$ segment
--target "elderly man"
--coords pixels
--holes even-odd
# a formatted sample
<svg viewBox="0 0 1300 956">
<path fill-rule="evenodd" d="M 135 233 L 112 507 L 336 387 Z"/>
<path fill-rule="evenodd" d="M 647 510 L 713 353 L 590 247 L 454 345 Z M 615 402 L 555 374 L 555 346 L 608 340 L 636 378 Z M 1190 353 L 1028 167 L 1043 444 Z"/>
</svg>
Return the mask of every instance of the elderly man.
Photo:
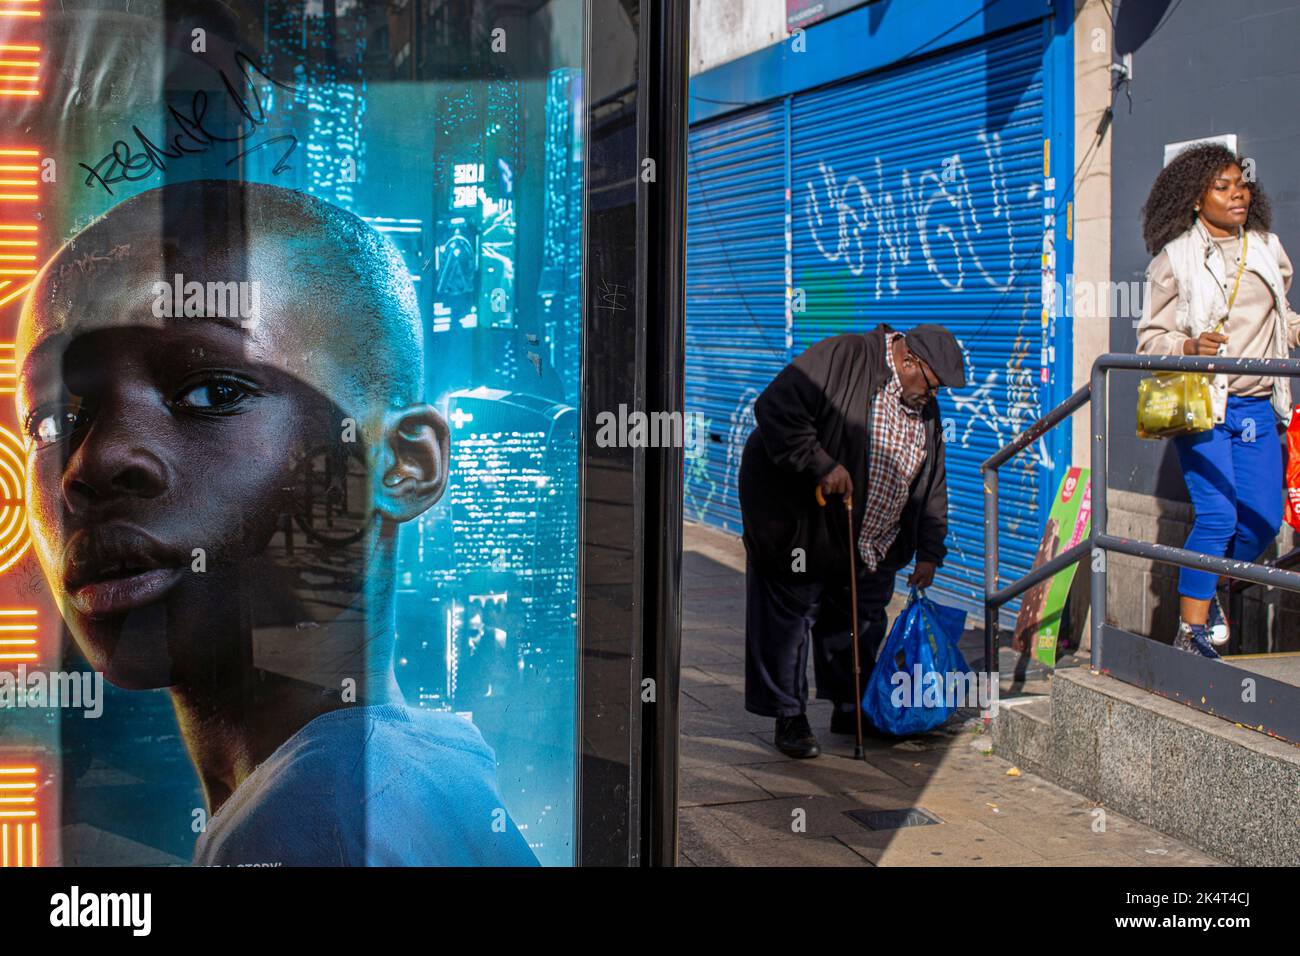
<svg viewBox="0 0 1300 956">
<path fill-rule="evenodd" d="M 936 392 L 939 387 L 965 387 L 961 348 L 948 330 L 936 325 L 920 325 L 902 334 L 883 324 L 867 334 L 842 334 L 817 343 L 785 367 L 754 403 L 757 427 L 747 440 L 738 477 L 747 555 L 746 710 L 776 719 L 775 746 L 790 757 L 816 757 L 821 751 L 805 715 L 809 637 L 813 646 L 817 696 L 835 702 L 830 731 L 853 734 L 856 723 L 849 601 L 849 533 L 840 497 L 821 507 L 816 496 L 852 496 L 852 539 L 857 551 L 859 647 L 865 677 L 886 629 L 886 613 L 898 570 L 917 558 L 908 585 L 928 587 L 946 552 L 947 494 L 944 449 Z"/>
</svg>

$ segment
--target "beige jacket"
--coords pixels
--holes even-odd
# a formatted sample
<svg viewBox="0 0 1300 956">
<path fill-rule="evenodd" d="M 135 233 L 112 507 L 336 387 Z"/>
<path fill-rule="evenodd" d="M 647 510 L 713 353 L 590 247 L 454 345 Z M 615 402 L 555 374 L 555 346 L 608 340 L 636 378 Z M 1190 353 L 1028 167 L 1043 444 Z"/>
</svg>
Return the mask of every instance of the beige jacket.
<svg viewBox="0 0 1300 956">
<path fill-rule="evenodd" d="M 1138 327 L 1138 353 L 1143 354 L 1183 354 L 1183 343 L 1211 329 L 1227 314 L 1227 302 L 1235 275 L 1228 275 L 1223 258 L 1205 228 L 1199 221 L 1161 251 L 1149 266 L 1143 315 Z M 1260 282 L 1273 306 L 1254 310 L 1257 320 L 1243 324 L 1238 321 L 1244 301 L 1239 293 L 1225 356 L 1253 354 L 1268 358 L 1286 358 L 1290 350 L 1300 345 L 1300 316 L 1291 310 L 1286 298 L 1292 275 L 1291 264 L 1275 234 L 1251 231 L 1242 283 Z M 1275 377 L 1271 381 L 1272 406 L 1280 421 L 1288 421 L 1292 404 L 1288 378 Z M 1222 422 L 1228 393 L 1239 378 L 1221 374 L 1212 377 L 1215 421 Z"/>
</svg>

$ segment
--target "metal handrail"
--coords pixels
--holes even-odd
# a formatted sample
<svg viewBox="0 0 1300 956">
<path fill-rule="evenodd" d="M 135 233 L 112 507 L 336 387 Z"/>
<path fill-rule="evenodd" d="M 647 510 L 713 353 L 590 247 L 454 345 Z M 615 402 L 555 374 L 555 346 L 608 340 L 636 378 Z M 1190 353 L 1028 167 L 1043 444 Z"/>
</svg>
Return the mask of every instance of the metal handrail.
<svg viewBox="0 0 1300 956">
<path fill-rule="evenodd" d="M 1239 561 L 1179 548 L 1112 536 L 1107 531 L 1107 399 L 1108 373 L 1113 370 L 1160 371 L 1188 371 L 1275 376 L 1300 376 L 1300 359 L 1231 358 L 1214 356 L 1143 355 L 1107 353 L 1095 359 L 1089 384 L 1081 387 L 980 465 L 984 485 L 985 523 L 985 666 L 990 675 L 996 674 L 1000 608 L 1020 594 L 1086 556 L 1114 551 L 1165 563 L 1211 571 L 1233 578 L 1300 592 L 1300 574 L 1273 565 Z M 998 555 L 999 504 L 998 499 L 998 468 L 1087 403 L 1091 403 L 1092 448 L 1091 463 L 1092 499 L 1091 533 L 1088 538 L 999 590 Z M 1094 670 L 1102 670 L 1103 633 L 1106 615 L 1106 564 L 1094 562 L 1091 586 L 1091 665 Z"/>
<path fill-rule="evenodd" d="M 1269 566 L 1282 569 L 1289 569 L 1295 567 L 1300 567 L 1300 547 L 1297 547 L 1269 563 Z M 1258 582 L 1246 580 L 1234 580 L 1229 589 L 1234 595 L 1251 587 L 1258 586 Z"/>
</svg>

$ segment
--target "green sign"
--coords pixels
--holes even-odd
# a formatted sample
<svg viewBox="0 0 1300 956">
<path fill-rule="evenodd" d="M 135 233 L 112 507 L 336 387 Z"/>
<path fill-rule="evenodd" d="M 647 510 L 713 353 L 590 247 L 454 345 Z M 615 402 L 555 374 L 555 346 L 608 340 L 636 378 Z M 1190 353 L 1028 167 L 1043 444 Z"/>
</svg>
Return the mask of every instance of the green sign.
<svg viewBox="0 0 1300 956">
<path fill-rule="evenodd" d="M 1074 578 L 1077 564 L 1071 565 L 1030 589 L 1023 600 L 1017 620 L 1013 644 L 1017 650 L 1031 649 L 1034 659 L 1049 667 L 1055 667 L 1057 645 L 1061 630 L 1064 606 Z M 1034 565 L 1038 567 L 1087 538 L 1090 532 L 1092 506 L 1089 469 L 1074 467 L 1064 477 L 1051 508 Z"/>
</svg>

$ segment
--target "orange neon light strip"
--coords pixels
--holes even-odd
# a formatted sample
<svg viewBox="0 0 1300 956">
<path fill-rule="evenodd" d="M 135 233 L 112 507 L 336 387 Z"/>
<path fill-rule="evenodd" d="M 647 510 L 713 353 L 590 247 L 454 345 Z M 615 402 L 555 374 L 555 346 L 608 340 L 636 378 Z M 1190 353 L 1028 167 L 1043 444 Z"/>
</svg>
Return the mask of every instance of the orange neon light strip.
<svg viewBox="0 0 1300 956">
<path fill-rule="evenodd" d="M 0 662 L 25 662 L 38 660 L 39 655 L 33 650 L 19 650 L 19 648 L 35 648 L 38 641 L 34 638 L 11 636 L 7 635 L 28 634 L 38 631 L 39 625 L 35 620 L 14 620 L 37 618 L 37 610 L 30 608 L 2 608 L 0 612 Z M 0 774 L 35 773 L 34 768 L 0 768 Z M 13 366 L 14 360 L 12 355 L 0 358 L 0 367 L 6 365 Z M 0 343 L 0 352 L 13 350 L 14 343 Z M 0 393 L 14 394 L 14 387 L 0 387 Z M 12 789 L 1 782 L 0 789 Z M 4 377 L 12 377 L 14 373 L 4 373 Z"/>
<path fill-rule="evenodd" d="M 21 793 L 0 796 L 0 867 L 33 867 L 39 865 L 39 833 L 35 792 L 38 788 L 37 767 L 29 766 L 0 766 L 0 790 Z"/>
<path fill-rule="evenodd" d="M 10 302 L 26 293 L 31 287 L 31 282 L 23 285 L 19 288 L 0 299 L 0 307 L 6 305 Z"/>
</svg>

